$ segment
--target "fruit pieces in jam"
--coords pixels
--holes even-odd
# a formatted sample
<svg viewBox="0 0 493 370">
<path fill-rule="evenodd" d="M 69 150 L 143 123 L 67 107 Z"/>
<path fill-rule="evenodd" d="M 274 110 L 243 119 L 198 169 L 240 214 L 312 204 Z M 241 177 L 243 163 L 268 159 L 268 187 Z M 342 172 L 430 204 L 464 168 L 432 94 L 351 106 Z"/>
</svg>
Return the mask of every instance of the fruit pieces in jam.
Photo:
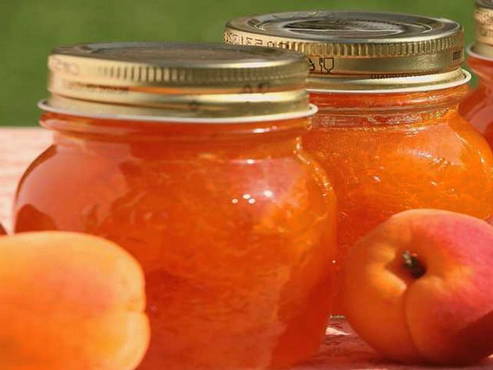
<svg viewBox="0 0 493 370">
<path fill-rule="evenodd" d="M 451 210 L 468 214 L 481 218 L 489 218 L 493 213 L 493 156 L 484 139 L 457 113 L 457 104 L 467 90 L 465 86 L 454 88 L 422 93 L 350 94 L 312 94 L 312 102 L 318 105 L 320 110 L 314 120 L 314 129 L 304 137 L 304 148 L 317 159 L 328 173 L 338 199 L 338 220 L 339 262 L 342 267 L 347 248 L 377 225 L 392 215 L 406 209 L 421 208 L 434 208 Z"/>
<path fill-rule="evenodd" d="M 135 255 L 145 270 L 152 334 L 151 347 L 140 369 L 252 369 L 285 367 L 306 358 L 317 350 L 324 332 L 332 298 L 331 280 L 335 250 L 335 196 L 324 173 L 300 148 L 298 135 L 307 123 L 306 119 L 246 125 L 199 125 L 138 123 L 85 119 L 46 113 L 41 121 L 44 126 L 56 130 L 55 143 L 33 163 L 23 178 L 19 188 L 16 203 L 16 231 L 50 228 L 88 232 L 113 240 Z M 296 133 L 280 128 L 288 126 Z"/>
</svg>

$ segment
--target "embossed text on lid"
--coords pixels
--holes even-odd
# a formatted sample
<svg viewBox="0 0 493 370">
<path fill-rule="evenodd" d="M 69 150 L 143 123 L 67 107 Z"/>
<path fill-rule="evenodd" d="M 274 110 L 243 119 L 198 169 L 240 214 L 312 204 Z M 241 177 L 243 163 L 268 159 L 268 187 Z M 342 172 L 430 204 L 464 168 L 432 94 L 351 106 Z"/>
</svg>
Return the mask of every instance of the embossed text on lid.
<svg viewBox="0 0 493 370">
<path fill-rule="evenodd" d="M 270 76 L 276 82 L 283 84 L 290 79 L 299 80 L 306 72 L 300 57 L 295 54 L 268 48 L 259 49 L 250 47 L 240 48 L 217 44 L 199 44 L 147 42 L 149 43 L 112 43 L 86 44 L 56 48 L 50 57 L 49 62 L 51 69 L 63 74 L 65 68 L 71 68 L 73 73 L 76 69 L 87 73 L 86 77 L 94 79 L 107 78 L 144 83 L 157 83 L 183 85 L 210 85 L 210 87 L 221 87 L 225 84 L 242 86 L 242 83 L 265 79 Z"/>
</svg>

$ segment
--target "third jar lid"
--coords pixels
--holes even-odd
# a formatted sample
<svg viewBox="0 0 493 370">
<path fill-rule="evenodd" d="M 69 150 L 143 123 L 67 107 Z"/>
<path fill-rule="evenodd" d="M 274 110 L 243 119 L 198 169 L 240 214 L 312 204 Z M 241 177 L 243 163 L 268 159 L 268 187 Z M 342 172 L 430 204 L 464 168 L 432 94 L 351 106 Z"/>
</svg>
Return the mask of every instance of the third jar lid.
<svg viewBox="0 0 493 370">
<path fill-rule="evenodd" d="M 476 41 L 472 49 L 473 52 L 482 56 L 490 58 L 493 58 L 493 0 L 477 0 L 476 3 L 475 19 L 476 29 Z"/>
<path fill-rule="evenodd" d="M 467 75 L 460 67 L 464 59 L 464 38 L 462 26 L 456 22 L 445 19 L 403 14 L 343 11 L 316 10 L 278 13 L 239 18 L 232 20 L 226 25 L 225 38 L 226 43 L 275 47 L 289 49 L 304 53 L 308 57 L 311 71 L 309 82 L 309 89 L 352 90 L 423 90 L 433 88 L 440 88 L 446 85 L 461 84 L 467 81 Z"/>
</svg>

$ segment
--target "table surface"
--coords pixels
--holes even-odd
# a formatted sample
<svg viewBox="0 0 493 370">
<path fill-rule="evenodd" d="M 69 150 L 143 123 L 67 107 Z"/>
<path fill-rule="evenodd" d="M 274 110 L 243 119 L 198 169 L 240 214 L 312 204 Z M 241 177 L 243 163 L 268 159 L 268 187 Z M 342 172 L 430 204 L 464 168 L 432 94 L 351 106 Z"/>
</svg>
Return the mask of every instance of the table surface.
<svg viewBox="0 0 493 370">
<path fill-rule="evenodd" d="M 337 320 L 332 323 L 327 330 L 327 335 L 319 354 L 305 364 L 296 367 L 291 370 L 385 370 L 424 369 L 438 369 L 434 367 L 423 367 L 407 366 L 390 363 L 382 359 L 353 333 L 347 323 L 341 320 Z M 8 230 L 11 226 L 11 208 L 16 185 L 24 171 L 32 160 L 48 146 L 51 140 L 51 135 L 49 131 L 37 128 L 0 128 L 0 154 L 1 162 L 0 183 L 0 221 Z M 471 370 L 480 369 L 493 369 L 493 357 L 480 365 L 466 368 Z"/>
</svg>

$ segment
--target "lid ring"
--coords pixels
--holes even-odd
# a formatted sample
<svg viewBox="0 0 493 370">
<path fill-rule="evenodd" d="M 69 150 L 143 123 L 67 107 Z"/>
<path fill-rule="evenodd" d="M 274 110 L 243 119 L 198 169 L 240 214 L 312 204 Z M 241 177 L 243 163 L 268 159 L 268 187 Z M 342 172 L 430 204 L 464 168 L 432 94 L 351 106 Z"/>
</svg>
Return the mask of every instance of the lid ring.
<svg viewBox="0 0 493 370">
<path fill-rule="evenodd" d="M 309 104 L 306 111 L 293 112 L 287 113 L 279 113 L 270 115 L 258 116 L 230 117 L 187 117 L 165 116 L 134 115 L 126 114 L 97 114 L 50 106 L 46 98 L 38 102 L 38 108 L 45 112 L 84 117 L 96 119 L 116 120 L 135 121 L 166 123 L 184 123 L 193 124 L 197 123 L 224 124 L 235 124 L 257 122 L 263 122 L 283 120 L 289 120 L 309 117 L 315 115 L 318 110 L 317 106 L 313 104 Z"/>
</svg>

